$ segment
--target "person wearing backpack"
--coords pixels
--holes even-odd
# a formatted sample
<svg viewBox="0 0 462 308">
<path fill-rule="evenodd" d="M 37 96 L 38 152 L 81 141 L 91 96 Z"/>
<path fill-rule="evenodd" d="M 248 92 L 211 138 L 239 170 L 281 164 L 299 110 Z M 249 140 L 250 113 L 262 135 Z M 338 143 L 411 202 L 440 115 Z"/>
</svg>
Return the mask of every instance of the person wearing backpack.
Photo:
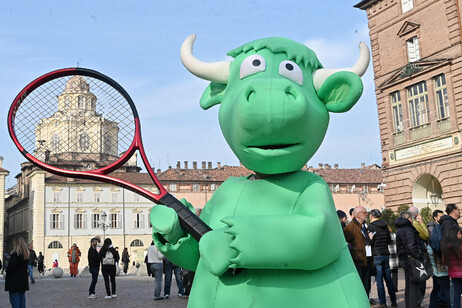
<svg viewBox="0 0 462 308">
<path fill-rule="evenodd" d="M 433 221 L 427 225 L 430 235 L 430 240 L 429 238 L 427 249 L 433 269 L 433 288 L 430 297 L 430 301 L 429 308 L 434 308 L 442 306 L 448 306 L 450 298 L 449 293 L 450 284 L 447 267 L 442 261 L 441 244 L 441 226 L 439 222 L 444 213 L 440 210 L 435 210 L 433 213 Z"/>
<path fill-rule="evenodd" d="M 110 238 L 106 238 L 102 247 L 99 253 L 101 259 L 102 267 L 102 273 L 104 278 L 107 295 L 105 298 L 108 299 L 117 297 L 116 292 L 116 284 L 115 280 L 116 272 L 116 264 L 120 258 L 118 252 L 113 248 L 112 242 Z M 111 287 L 110 289 L 109 282 L 109 278 L 111 283 Z"/>
</svg>

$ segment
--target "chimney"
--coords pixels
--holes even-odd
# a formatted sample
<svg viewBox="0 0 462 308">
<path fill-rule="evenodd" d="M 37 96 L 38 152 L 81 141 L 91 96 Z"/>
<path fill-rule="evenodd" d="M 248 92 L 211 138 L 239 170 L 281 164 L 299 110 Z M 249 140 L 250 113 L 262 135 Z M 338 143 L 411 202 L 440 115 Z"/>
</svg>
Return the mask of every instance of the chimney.
<svg viewBox="0 0 462 308">
<path fill-rule="evenodd" d="M 188 161 L 184 161 L 184 165 L 185 169 L 188 169 Z"/>
<path fill-rule="evenodd" d="M 217 162 L 217 169 L 221 169 L 221 162 Z"/>
<path fill-rule="evenodd" d="M 168 169 L 172 169 L 172 165 L 171 167 L 169 164 Z"/>
<path fill-rule="evenodd" d="M 314 170 L 313 166 L 309 166 L 308 169 L 309 172 L 313 172 L 313 168 Z"/>
<path fill-rule="evenodd" d="M 323 164 L 321 163 L 319 163 L 318 166 L 319 169 L 323 169 Z"/>
<path fill-rule="evenodd" d="M 176 168 L 176 169 L 180 169 L 181 168 L 180 161 L 177 161 Z"/>
<path fill-rule="evenodd" d="M 365 163 L 361 163 L 361 168 L 365 168 Z"/>
<path fill-rule="evenodd" d="M 208 167 L 206 168 L 211 169 L 212 169 L 212 162 L 208 162 Z"/>
<path fill-rule="evenodd" d="M 0 156 L 0 168 L 2 168 L 2 163 L 4 159 L 4 157 L 2 156 Z"/>
<path fill-rule="evenodd" d="M 331 166 L 329 164 L 325 164 L 325 169 L 331 169 Z"/>
<path fill-rule="evenodd" d="M 160 177 L 161 173 L 161 169 L 157 169 L 157 177 Z"/>
<path fill-rule="evenodd" d="M 202 161 L 202 169 L 206 169 L 206 162 L 204 161 Z"/>
<path fill-rule="evenodd" d="M 338 164 L 334 164 L 334 169 L 338 169 Z"/>
<path fill-rule="evenodd" d="M 193 161 L 193 169 L 197 169 L 197 161 Z"/>
</svg>

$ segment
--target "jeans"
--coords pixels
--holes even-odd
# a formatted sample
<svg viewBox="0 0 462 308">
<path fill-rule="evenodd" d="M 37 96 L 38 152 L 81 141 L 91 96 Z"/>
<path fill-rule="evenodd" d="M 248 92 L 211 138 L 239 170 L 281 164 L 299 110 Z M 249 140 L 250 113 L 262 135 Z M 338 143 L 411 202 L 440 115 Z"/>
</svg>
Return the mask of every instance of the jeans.
<svg viewBox="0 0 462 308">
<path fill-rule="evenodd" d="M 172 271 L 174 273 L 178 289 L 178 294 L 183 296 L 184 292 L 183 281 L 181 274 L 181 268 L 175 265 L 173 267 L 169 261 L 165 269 L 165 281 L 164 292 L 164 296 L 170 294 L 171 285 L 172 277 Z"/>
<path fill-rule="evenodd" d="M 381 256 L 374 256 L 374 263 L 376 270 L 376 278 L 377 290 L 380 304 L 385 305 L 386 303 L 384 283 L 384 279 L 387 286 L 388 292 L 392 303 L 396 303 L 396 296 L 395 287 L 391 275 L 391 271 L 389 265 L 389 255 L 383 255 Z"/>
<path fill-rule="evenodd" d="M 460 308 L 460 300 L 462 292 L 462 278 L 452 278 L 453 283 L 454 287 L 453 300 L 453 308 Z"/>
<path fill-rule="evenodd" d="M 94 268 L 90 267 L 89 270 L 92 276 L 92 279 L 89 290 L 89 295 L 94 294 L 95 294 L 95 287 L 97 283 L 98 280 L 99 268 Z"/>
<path fill-rule="evenodd" d="M 26 306 L 26 301 L 25 292 L 9 292 L 9 299 L 12 306 L 12 308 L 25 308 Z"/>
<path fill-rule="evenodd" d="M 161 297 L 162 282 L 163 270 L 163 264 L 161 263 L 151 263 L 150 266 L 151 266 L 151 270 L 155 279 L 154 298 L 155 299 L 157 299 Z"/>
<path fill-rule="evenodd" d="M 102 272 L 105 284 L 105 287 L 107 295 L 109 296 L 112 294 L 116 294 L 116 284 L 115 280 L 116 270 L 116 266 L 114 265 L 103 265 L 102 268 Z M 109 279 L 110 279 L 112 288 L 112 292 L 111 294 L 111 289 L 109 285 Z"/>
<path fill-rule="evenodd" d="M 444 297 L 448 303 L 449 301 L 449 296 L 450 298 L 449 291 L 450 287 L 449 276 L 440 276 L 442 277 L 433 276 L 433 287 L 432 291 L 430 295 L 430 301 L 429 308 L 437 308 L 438 296 L 441 293 L 443 293 L 443 299 Z"/>
<path fill-rule="evenodd" d="M 33 265 L 28 265 L 28 268 L 30 279 L 32 283 L 35 282 L 33 275 Z"/>
</svg>

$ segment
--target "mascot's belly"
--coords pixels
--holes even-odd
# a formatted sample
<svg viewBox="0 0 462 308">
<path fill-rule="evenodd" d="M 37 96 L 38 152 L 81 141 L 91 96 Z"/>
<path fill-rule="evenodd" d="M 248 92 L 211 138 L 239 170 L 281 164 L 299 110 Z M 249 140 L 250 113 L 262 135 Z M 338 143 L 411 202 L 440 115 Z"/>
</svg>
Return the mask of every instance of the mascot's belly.
<svg viewBox="0 0 462 308">
<path fill-rule="evenodd" d="M 219 277 L 214 276 L 208 272 L 201 262 L 199 262 L 193 288 L 188 304 L 188 308 L 198 308 L 259 307 L 263 308 L 274 307 L 290 308 L 295 307 L 327 308 L 331 307 L 360 308 L 368 308 L 370 305 L 356 270 L 353 264 L 346 246 L 340 259 L 321 269 L 312 271 L 300 270 L 242 270 L 237 276 L 227 273 Z"/>
</svg>

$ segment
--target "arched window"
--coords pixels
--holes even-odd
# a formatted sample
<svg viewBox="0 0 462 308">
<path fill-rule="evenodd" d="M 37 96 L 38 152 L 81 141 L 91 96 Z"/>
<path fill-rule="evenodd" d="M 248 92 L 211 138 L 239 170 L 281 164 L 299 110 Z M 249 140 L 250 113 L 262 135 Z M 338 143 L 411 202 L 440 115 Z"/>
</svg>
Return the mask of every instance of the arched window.
<svg viewBox="0 0 462 308">
<path fill-rule="evenodd" d="M 60 136 L 58 134 L 54 134 L 52 137 L 51 144 L 51 148 L 53 152 L 58 152 L 60 147 Z"/>
<path fill-rule="evenodd" d="M 48 249 L 54 249 L 63 248 L 62 244 L 58 241 L 54 241 L 52 242 L 48 245 Z"/>
<path fill-rule="evenodd" d="M 137 239 L 136 239 L 132 241 L 130 245 L 130 247 L 140 247 L 144 246 L 143 242 L 141 240 Z"/>
<path fill-rule="evenodd" d="M 87 151 L 89 149 L 90 145 L 90 139 L 87 133 L 82 133 L 79 140 L 80 148 L 83 151 Z"/>
<path fill-rule="evenodd" d="M 78 109 L 83 110 L 85 106 L 84 105 L 84 101 L 86 99 L 82 96 L 78 96 Z"/>
</svg>

